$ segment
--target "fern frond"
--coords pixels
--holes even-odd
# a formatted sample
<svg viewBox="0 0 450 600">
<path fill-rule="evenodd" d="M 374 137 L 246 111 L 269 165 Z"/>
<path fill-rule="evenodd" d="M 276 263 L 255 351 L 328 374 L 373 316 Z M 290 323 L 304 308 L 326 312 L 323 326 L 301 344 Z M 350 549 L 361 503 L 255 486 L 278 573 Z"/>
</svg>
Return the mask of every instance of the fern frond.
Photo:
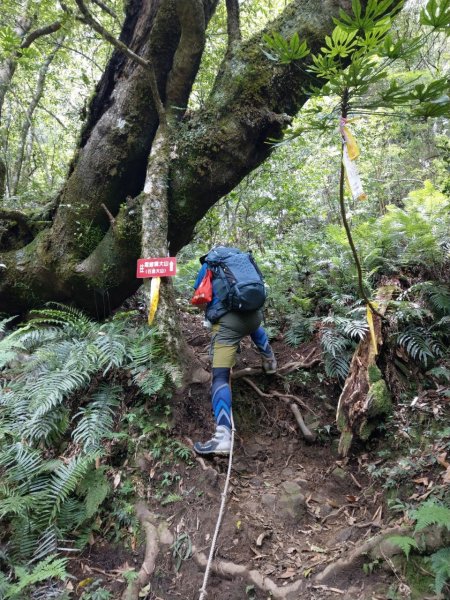
<svg viewBox="0 0 450 600">
<path fill-rule="evenodd" d="M 144 394 L 150 396 L 155 394 L 163 388 L 166 378 L 164 373 L 155 369 L 145 369 L 141 368 L 131 370 L 134 382 Z"/>
<path fill-rule="evenodd" d="M 17 318 L 17 316 L 13 316 L 0 320 L 0 334 L 6 333 L 5 332 L 7 328 L 7 324 Z"/>
<path fill-rule="evenodd" d="M 35 562 L 40 560 L 43 558 L 53 554 L 57 552 L 58 548 L 58 541 L 59 533 L 54 524 L 50 524 L 44 531 L 36 541 L 35 546 L 35 550 L 31 562 Z"/>
<path fill-rule="evenodd" d="M 5 467 L 6 471 L 4 475 L 4 481 L 15 484 L 19 490 L 25 484 L 33 479 L 40 471 L 42 467 L 43 461 L 39 451 L 31 448 L 21 443 L 17 443 L 10 446 L 4 453 L 0 454 L 0 466 Z"/>
<path fill-rule="evenodd" d="M 422 292 L 429 302 L 437 315 L 442 316 L 450 315 L 450 290 L 448 286 L 430 281 L 426 281 L 413 285 L 409 290 L 409 292 Z"/>
<path fill-rule="evenodd" d="M 13 520 L 11 527 L 12 531 L 11 540 L 11 555 L 13 560 L 22 561 L 31 557 L 36 548 L 39 537 L 39 531 L 37 531 L 35 526 L 25 513 Z"/>
<path fill-rule="evenodd" d="M 40 416 L 35 414 L 22 424 L 22 432 L 23 436 L 31 441 L 54 441 L 62 436 L 67 430 L 69 426 L 69 410 L 64 406 L 59 406 Z"/>
<path fill-rule="evenodd" d="M 414 538 L 407 536 L 397 535 L 395 536 L 391 536 L 387 538 L 387 541 L 401 549 L 403 551 L 407 559 L 412 548 L 417 549 L 418 547 L 417 543 Z"/>
<path fill-rule="evenodd" d="M 30 411 L 37 418 L 41 417 L 62 403 L 63 399 L 78 390 L 84 387 L 89 381 L 89 371 L 83 371 L 69 370 L 69 364 L 67 369 L 46 373 L 41 376 L 39 380 L 28 382 L 27 391 L 31 398 L 30 407 Z"/>
<path fill-rule="evenodd" d="M 331 354 L 324 354 L 324 361 L 325 371 L 328 377 L 337 378 L 345 380 L 348 374 L 349 369 L 350 357 L 350 352 L 345 352 L 338 356 L 334 356 Z"/>
<path fill-rule="evenodd" d="M 18 341 L 13 339 L 12 339 L 11 335 L 0 341 L 0 370 L 8 366 L 10 362 L 14 360 L 17 356 L 17 352 L 25 350 L 24 346 Z"/>
<path fill-rule="evenodd" d="M 450 530 L 450 509 L 443 505 L 439 504 L 432 500 L 430 500 L 420 505 L 418 509 L 410 512 L 412 519 L 416 520 L 415 531 L 416 532 L 420 531 L 429 526 L 434 524 L 443 526 Z"/>
<path fill-rule="evenodd" d="M 56 324 L 69 327 L 73 330 L 82 333 L 90 330 L 94 324 L 94 321 L 87 316 L 84 312 L 76 308 L 56 302 L 49 302 L 46 308 L 32 311 L 32 315 L 37 315 L 29 321 L 29 325 Z"/>
<path fill-rule="evenodd" d="M 322 332 L 321 339 L 321 345 L 324 353 L 329 354 L 334 357 L 342 353 L 348 346 L 348 340 L 343 336 L 341 332 L 333 328 L 324 328 Z"/>
<path fill-rule="evenodd" d="M 84 503 L 80 500 L 74 497 L 70 497 L 62 503 L 61 508 L 56 520 L 56 528 L 62 533 L 67 532 L 71 533 L 75 529 L 86 519 L 86 512 Z"/>
<path fill-rule="evenodd" d="M 166 380 L 170 381 L 173 385 L 177 386 L 181 386 L 182 378 L 182 372 L 178 366 L 170 363 L 165 363 L 161 365 L 159 365 L 155 368 L 160 368 L 165 375 L 166 376 Z"/>
<path fill-rule="evenodd" d="M 85 494 L 85 518 L 90 518 L 94 515 L 107 496 L 111 489 L 104 472 L 106 468 L 99 468 L 91 471 L 84 479 L 78 488 L 79 494 Z"/>
<path fill-rule="evenodd" d="M 364 339 L 369 330 L 367 320 L 363 319 L 350 319 L 343 317 L 335 317 L 333 320 L 339 330 L 347 336 L 355 340 L 359 341 Z"/>
<path fill-rule="evenodd" d="M 76 488 L 80 482 L 84 477 L 99 454 L 94 452 L 84 456 L 75 456 L 66 464 L 62 464 L 52 473 L 48 488 L 47 495 L 43 508 L 43 512 L 51 519 L 55 518 L 59 512 L 62 504 Z"/>
<path fill-rule="evenodd" d="M 138 334 L 131 339 L 128 348 L 128 354 L 132 368 L 135 368 L 143 366 L 147 366 L 159 355 L 161 348 L 154 331 L 153 330 L 139 331 Z"/>
<path fill-rule="evenodd" d="M 8 515 L 20 515 L 25 513 L 31 509 L 36 503 L 36 497 L 31 495 L 20 495 L 10 492 L 12 493 L 7 494 L 5 498 L 0 501 L 0 519 Z"/>
<path fill-rule="evenodd" d="M 126 347 L 127 339 L 125 335 L 116 334 L 112 331 L 98 331 L 94 344 L 98 351 L 99 367 L 103 369 L 104 376 L 112 367 L 118 367 L 122 366 L 127 355 L 127 349 Z"/>
<path fill-rule="evenodd" d="M 120 394 L 122 390 L 120 387 L 103 384 L 93 396 L 87 407 L 81 408 L 74 418 L 81 417 L 79 422 L 72 434 L 74 441 L 83 445 L 84 450 L 88 452 L 99 448 L 103 439 L 110 433 L 113 427 L 114 414 L 119 404 Z"/>
<path fill-rule="evenodd" d="M 18 599 L 24 597 L 24 591 L 29 587 L 37 583 L 53 578 L 64 580 L 67 576 L 66 570 L 67 558 L 57 558 L 54 554 L 46 558 L 37 564 L 30 573 L 25 569 L 16 567 L 15 572 L 18 582 L 10 586 L 4 597 L 6 599 Z"/>
<path fill-rule="evenodd" d="M 55 327 L 38 328 L 30 327 L 28 324 L 14 331 L 9 337 L 15 342 L 20 345 L 26 350 L 31 352 L 36 348 L 59 339 L 64 336 L 61 330 Z"/>
<path fill-rule="evenodd" d="M 446 547 L 441 549 L 430 556 L 430 563 L 435 575 L 434 587 L 436 594 L 440 594 L 444 588 L 445 584 L 450 580 L 450 547 Z"/>
<path fill-rule="evenodd" d="M 302 343 L 310 340 L 319 319 L 315 317 L 305 317 L 299 313 L 292 316 L 290 326 L 285 335 L 285 341 L 292 346 L 297 346 Z"/>
<path fill-rule="evenodd" d="M 397 343 L 404 348 L 413 360 L 418 360 L 427 366 L 429 359 L 435 359 L 443 354 L 442 349 L 438 341 L 431 336 L 425 328 L 412 326 L 397 335 Z"/>
</svg>

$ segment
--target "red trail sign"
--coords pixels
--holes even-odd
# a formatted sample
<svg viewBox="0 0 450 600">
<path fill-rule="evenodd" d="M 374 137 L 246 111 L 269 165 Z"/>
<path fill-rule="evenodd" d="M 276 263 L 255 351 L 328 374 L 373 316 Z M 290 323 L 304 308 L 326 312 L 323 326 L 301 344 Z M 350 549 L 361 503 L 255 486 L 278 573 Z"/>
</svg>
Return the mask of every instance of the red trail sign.
<svg viewBox="0 0 450 600">
<path fill-rule="evenodd" d="M 164 277 L 176 275 L 176 269 L 177 261 L 176 257 L 158 257 L 154 258 L 138 259 L 136 277 L 139 278 Z"/>
</svg>

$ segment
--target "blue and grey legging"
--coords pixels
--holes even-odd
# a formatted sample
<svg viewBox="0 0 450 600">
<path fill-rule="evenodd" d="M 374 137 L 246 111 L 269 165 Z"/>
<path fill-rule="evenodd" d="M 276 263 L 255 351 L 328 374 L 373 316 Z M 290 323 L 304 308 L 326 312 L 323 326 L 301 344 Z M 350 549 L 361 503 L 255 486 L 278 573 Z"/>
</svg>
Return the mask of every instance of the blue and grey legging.
<svg viewBox="0 0 450 600">
<path fill-rule="evenodd" d="M 262 320 L 262 314 L 260 310 L 249 313 L 242 313 L 230 312 L 224 315 L 212 328 L 211 350 L 212 360 L 212 385 L 211 389 L 212 405 L 217 425 L 223 425 L 231 429 L 231 399 L 230 372 L 235 363 L 236 354 L 242 337 L 249 335 L 261 353 L 269 357 L 273 354 L 266 332 L 260 325 Z"/>
</svg>

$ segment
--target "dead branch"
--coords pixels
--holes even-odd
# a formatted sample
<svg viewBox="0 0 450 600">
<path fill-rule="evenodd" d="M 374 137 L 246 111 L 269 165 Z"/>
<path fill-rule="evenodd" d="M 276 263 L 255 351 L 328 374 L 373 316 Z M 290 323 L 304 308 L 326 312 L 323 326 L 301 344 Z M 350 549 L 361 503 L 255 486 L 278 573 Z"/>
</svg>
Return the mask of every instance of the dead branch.
<svg viewBox="0 0 450 600">
<path fill-rule="evenodd" d="M 119 22 L 119 20 L 116 13 L 109 7 L 100 0 L 92 0 L 92 2 L 99 6 L 101 9 L 115 19 L 115 20 Z"/>
<path fill-rule="evenodd" d="M 338 594 L 344 595 L 346 592 L 337 588 L 330 587 L 323 585 L 318 585 L 314 586 L 313 584 L 312 589 L 319 589 L 325 591 L 329 591 Z"/>
<path fill-rule="evenodd" d="M 116 222 L 115 218 L 109 210 L 104 203 L 101 203 L 101 206 L 105 212 L 107 216 L 109 221 L 112 228 L 113 229 L 115 228 Z"/>
<path fill-rule="evenodd" d="M 293 403 L 290 403 L 289 406 L 295 417 L 298 425 L 300 429 L 305 440 L 312 443 L 316 440 L 316 435 L 312 432 L 309 429 L 306 425 L 303 419 L 299 409 L 297 405 Z"/>
</svg>

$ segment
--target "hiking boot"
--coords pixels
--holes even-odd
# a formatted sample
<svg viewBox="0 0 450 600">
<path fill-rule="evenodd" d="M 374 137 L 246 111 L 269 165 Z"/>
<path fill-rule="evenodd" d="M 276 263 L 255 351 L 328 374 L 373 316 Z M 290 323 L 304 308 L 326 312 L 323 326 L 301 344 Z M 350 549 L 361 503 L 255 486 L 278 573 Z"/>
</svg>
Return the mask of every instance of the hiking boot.
<svg viewBox="0 0 450 600">
<path fill-rule="evenodd" d="M 208 441 L 203 444 L 197 441 L 194 445 L 194 451 L 198 454 L 202 455 L 215 454 L 226 455 L 230 454 L 231 446 L 231 431 L 226 426 L 218 425 L 214 436 Z"/>
<path fill-rule="evenodd" d="M 276 373 L 277 367 L 277 362 L 274 354 L 272 351 L 271 355 L 267 356 L 268 355 L 262 355 L 262 367 L 263 369 L 266 374 L 272 374 Z"/>
</svg>

